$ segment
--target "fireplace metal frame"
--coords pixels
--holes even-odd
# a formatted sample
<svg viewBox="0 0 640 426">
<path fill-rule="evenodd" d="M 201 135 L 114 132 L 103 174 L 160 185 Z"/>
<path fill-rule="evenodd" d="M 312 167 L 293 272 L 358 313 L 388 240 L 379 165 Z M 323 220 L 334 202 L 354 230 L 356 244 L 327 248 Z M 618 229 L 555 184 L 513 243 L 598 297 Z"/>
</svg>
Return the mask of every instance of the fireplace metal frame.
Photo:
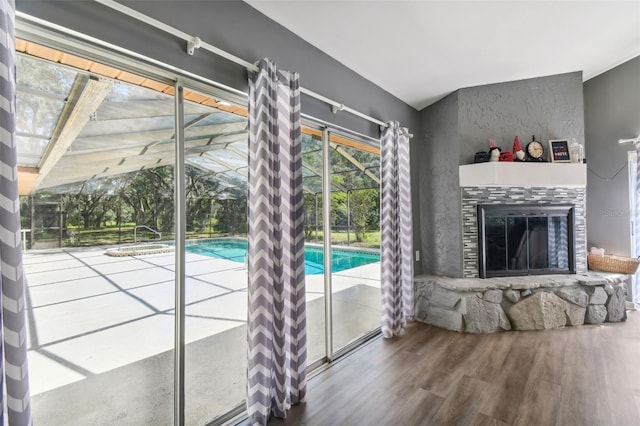
<svg viewBox="0 0 640 426">
<path fill-rule="evenodd" d="M 479 278 L 518 276 L 539 275 L 552 274 L 576 274 L 575 233 L 575 206 L 572 204 L 477 204 L 477 211 L 478 239 L 478 256 Z M 486 213 L 500 214 L 504 212 L 504 216 L 519 217 L 567 217 L 568 221 L 567 226 L 568 250 L 568 269 L 558 269 L 552 268 L 519 270 L 487 271 L 486 266 L 486 255 L 485 248 L 486 240 L 484 223 Z"/>
</svg>

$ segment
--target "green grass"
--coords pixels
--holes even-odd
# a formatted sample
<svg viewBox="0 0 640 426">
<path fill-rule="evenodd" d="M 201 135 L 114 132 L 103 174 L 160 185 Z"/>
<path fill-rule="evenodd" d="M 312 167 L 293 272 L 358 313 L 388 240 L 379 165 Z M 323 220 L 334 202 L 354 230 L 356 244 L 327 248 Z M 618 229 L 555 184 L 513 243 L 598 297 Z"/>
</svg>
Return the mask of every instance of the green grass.
<svg viewBox="0 0 640 426">
<path fill-rule="evenodd" d="M 341 245 L 347 245 L 348 240 L 350 246 L 368 248 L 380 248 L 380 231 L 366 231 L 363 242 L 357 242 L 355 236 L 354 232 L 349 233 L 349 239 L 346 231 L 333 231 L 331 234 L 331 238 L 332 244 Z M 307 236 L 306 241 L 312 243 L 316 242 L 321 243 L 324 239 L 324 235 L 322 231 L 318 231 L 317 240 L 315 232 L 312 232 L 310 236 Z"/>
<path fill-rule="evenodd" d="M 63 239 L 63 247 L 109 245 L 134 242 L 134 224 L 128 224 L 119 228 L 115 227 L 108 227 L 100 229 L 91 229 L 87 230 L 69 226 Z M 380 230 L 367 231 L 363 241 L 357 242 L 354 232 L 338 231 L 332 231 L 332 244 L 368 248 L 380 248 Z M 229 235 L 206 228 L 201 232 L 187 232 L 187 239 L 195 239 L 225 236 Z M 157 235 L 145 229 L 137 229 L 137 242 L 144 242 L 158 240 Z M 46 234 L 36 231 L 36 241 L 45 239 L 54 241 L 58 239 L 58 232 L 47 232 Z M 320 230 L 317 235 L 313 232 L 305 238 L 307 243 L 323 243 L 324 233 Z M 175 236 L 173 232 L 163 232 L 160 240 L 169 241 L 173 240 Z M 246 233 L 238 235 L 246 237 Z"/>
<path fill-rule="evenodd" d="M 116 227 L 111 227 L 99 229 L 90 229 L 88 230 L 69 227 L 66 233 L 66 237 L 63 242 L 63 246 L 84 246 L 109 245 L 123 243 L 134 243 L 134 225 L 127 226 L 122 226 L 120 230 Z M 187 239 L 207 238 L 225 235 L 207 228 L 202 232 L 187 232 Z M 158 236 L 150 231 L 143 229 L 138 229 L 136 233 L 137 238 L 137 242 L 144 242 L 158 240 Z M 161 240 L 165 241 L 169 241 L 175 238 L 174 232 L 161 232 Z M 53 239 L 57 238 L 54 234 Z"/>
</svg>

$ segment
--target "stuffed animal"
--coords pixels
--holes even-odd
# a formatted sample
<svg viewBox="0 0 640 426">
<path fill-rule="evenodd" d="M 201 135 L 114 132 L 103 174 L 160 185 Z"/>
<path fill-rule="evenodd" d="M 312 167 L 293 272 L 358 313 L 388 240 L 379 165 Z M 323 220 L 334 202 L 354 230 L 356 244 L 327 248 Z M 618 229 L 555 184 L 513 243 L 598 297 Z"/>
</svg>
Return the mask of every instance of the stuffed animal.
<svg viewBox="0 0 640 426">
<path fill-rule="evenodd" d="M 490 158 L 490 162 L 495 162 L 499 161 L 501 151 L 499 147 L 498 147 L 495 139 L 491 138 L 490 140 L 489 138 Z"/>
<path fill-rule="evenodd" d="M 474 163 L 480 163 L 489 162 L 491 154 L 488 152 L 481 151 L 483 152 L 479 152 L 475 153 L 474 158 Z"/>
<path fill-rule="evenodd" d="M 518 136 L 516 136 L 514 141 L 513 148 L 513 154 L 514 158 L 513 161 L 520 162 L 524 162 L 525 160 L 525 154 L 523 150 Z"/>
<path fill-rule="evenodd" d="M 512 153 L 508 151 L 506 151 L 501 153 L 500 152 L 499 161 L 502 162 L 512 162 L 514 161 L 514 157 Z"/>
</svg>

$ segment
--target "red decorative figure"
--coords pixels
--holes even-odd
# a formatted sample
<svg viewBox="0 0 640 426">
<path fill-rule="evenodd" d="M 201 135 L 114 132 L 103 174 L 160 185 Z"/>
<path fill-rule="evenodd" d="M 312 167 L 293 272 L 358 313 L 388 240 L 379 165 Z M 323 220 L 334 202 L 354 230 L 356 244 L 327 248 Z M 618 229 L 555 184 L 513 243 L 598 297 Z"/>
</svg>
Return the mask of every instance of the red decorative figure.
<svg viewBox="0 0 640 426">
<path fill-rule="evenodd" d="M 516 136 L 514 141 L 513 148 L 513 161 L 521 162 L 525 161 L 525 154 L 523 150 L 518 136 Z"/>
</svg>

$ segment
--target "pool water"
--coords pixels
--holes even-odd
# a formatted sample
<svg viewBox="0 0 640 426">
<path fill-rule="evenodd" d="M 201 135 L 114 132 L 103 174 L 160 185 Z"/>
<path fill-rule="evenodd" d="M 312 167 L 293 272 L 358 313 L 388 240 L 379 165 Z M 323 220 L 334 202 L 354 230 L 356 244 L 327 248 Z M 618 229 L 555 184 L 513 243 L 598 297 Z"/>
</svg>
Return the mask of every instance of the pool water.
<svg viewBox="0 0 640 426">
<path fill-rule="evenodd" d="M 207 240 L 187 245 L 186 251 L 190 253 L 200 254 L 212 257 L 230 260 L 236 262 L 245 263 L 248 243 L 244 240 L 221 239 L 219 240 Z M 337 272 L 380 261 L 380 257 L 378 253 L 374 253 L 346 250 L 342 250 L 334 248 L 332 251 L 332 272 Z M 305 245 L 305 273 L 311 275 L 322 274 L 324 271 L 324 255 L 322 247 L 318 247 Z"/>
</svg>

